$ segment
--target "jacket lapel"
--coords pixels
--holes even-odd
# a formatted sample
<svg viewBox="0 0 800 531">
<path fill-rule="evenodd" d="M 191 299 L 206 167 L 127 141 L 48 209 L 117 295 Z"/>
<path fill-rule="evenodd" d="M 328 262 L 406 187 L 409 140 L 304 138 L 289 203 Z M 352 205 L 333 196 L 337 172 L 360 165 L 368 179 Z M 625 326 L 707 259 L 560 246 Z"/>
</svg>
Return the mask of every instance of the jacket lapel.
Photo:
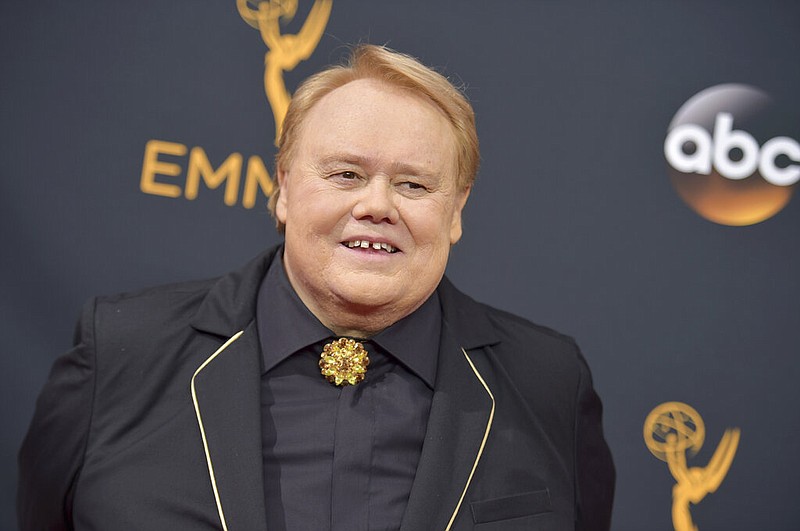
<svg viewBox="0 0 800 531">
<path fill-rule="evenodd" d="M 226 531 L 251 530 L 265 530 L 266 516 L 263 474 L 261 419 L 261 358 L 255 315 L 258 288 L 277 249 L 273 248 L 257 257 L 241 269 L 219 279 L 211 289 L 190 323 L 202 336 L 213 339 L 207 352 L 198 353 L 202 363 L 195 372 L 190 384 L 198 425 L 198 444 L 202 443 L 206 457 L 208 471 L 222 528 Z"/>
<path fill-rule="evenodd" d="M 424 529 L 449 530 L 462 506 L 470 481 L 479 461 L 490 432 L 495 408 L 493 396 L 467 354 L 454 338 L 448 326 L 443 326 L 435 389 L 424 443 L 417 472 L 401 527 L 401 531 Z"/>
<path fill-rule="evenodd" d="M 260 383 L 261 365 L 256 328 L 254 320 L 243 332 L 234 336 L 208 357 L 195 373 L 191 386 L 194 404 L 206 456 L 209 474 L 222 527 L 226 530 L 265 529 L 266 518 L 263 479 L 260 397 Z"/>
</svg>

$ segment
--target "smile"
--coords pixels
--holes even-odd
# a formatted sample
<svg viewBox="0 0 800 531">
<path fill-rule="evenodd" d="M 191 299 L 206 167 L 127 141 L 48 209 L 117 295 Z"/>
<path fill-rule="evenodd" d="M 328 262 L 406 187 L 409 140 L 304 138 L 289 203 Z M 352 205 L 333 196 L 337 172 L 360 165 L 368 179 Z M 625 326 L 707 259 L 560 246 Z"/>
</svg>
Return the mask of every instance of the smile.
<svg viewBox="0 0 800 531">
<path fill-rule="evenodd" d="M 350 248 L 358 248 L 367 249 L 371 248 L 375 250 L 381 250 L 385 251 L 389 253 L 393 253 L 398 252 L 396 248 L 389 244 L 384 242 L 371 242 L 367 240 L 354 240 L 352 241 L 343 242 L 343 246 L 344 245 Z"/>
</svg>

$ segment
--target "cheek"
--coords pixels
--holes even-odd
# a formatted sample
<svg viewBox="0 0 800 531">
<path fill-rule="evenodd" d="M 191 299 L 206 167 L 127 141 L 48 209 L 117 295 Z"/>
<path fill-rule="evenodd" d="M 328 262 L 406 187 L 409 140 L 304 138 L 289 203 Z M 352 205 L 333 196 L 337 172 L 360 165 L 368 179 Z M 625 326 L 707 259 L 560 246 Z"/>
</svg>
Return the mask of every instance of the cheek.
<svg viewBox="0 0 800 531">
<path fill-rule="evenodd" d="M 431 241 L 438 241 L 443 238 L 449 240 L 453 219 L 454 206 L 451 202 L 448 197 L 431 198 L 431 201 L 424 205 L 420 205 L 414 212 L 414 219 L 418 227 L 428 235 L 427 239 Z"/>
<path fill-rule="evenodd" d="M 279 208 L 282 202 L 284 206 L 284 215 L 297 226 L 297 231 L 313 237 L 315 235 L 320 236 L 331 231 L 343 214 L 343 202 L 341 197 L 331 197 L 331 193 L 312 180 L 299 181 L 281 192 L 276 207 L 276 214 L 280 214 Z"/>
<path fill-rule="evenodd" d="M 310 204 L 295 205 L 295 210 L 292 219 L 297 228 L 297 235 L 296 242 L 308 247 L 308 251 L 320 252 L 324 249 L 326 253 L 331 252 L 331 247 L 337 245 L 341 238 L 348 219 L 345 212 L 340 208 L 332 208 L 324 205 L 317 208 Z"/>
<path fill-rule="evenodd" d="M 451 223 L 452 217 L 447 214 L 438 208 L 434 210 L 429 209 L 419 212 L 409 223 L 409 228 L 417 245 L 429 255 L 438 255 L 442 254 L 447 255 L 449 251 L 451 236 Z"/>
</svg>

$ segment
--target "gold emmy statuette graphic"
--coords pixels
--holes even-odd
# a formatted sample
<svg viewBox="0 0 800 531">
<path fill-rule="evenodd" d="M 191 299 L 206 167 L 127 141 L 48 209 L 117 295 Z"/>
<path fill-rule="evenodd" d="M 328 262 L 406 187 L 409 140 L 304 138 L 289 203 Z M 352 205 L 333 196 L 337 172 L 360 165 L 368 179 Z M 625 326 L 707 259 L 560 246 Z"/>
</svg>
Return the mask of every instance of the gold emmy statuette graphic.
<svg viewBox="0 0 800 531">
<path fill-rule="evenodd" d="M 259 30 L 262 38 L 268 49 L 265 55 L 265 65 L 264 84 L 267 97 L 274 115 L 276 144 L 279 137 L 284 117 L 288 108 L 290 97 L 284 82 L 283 73 L 292 70 L 302 61 L 308 59 L 316 48 L 322 36 L 328 21 L 332 7 L 332 0 L 315 0 L 305 22 L 297 34 L 281 34 L 280 22 L 289 22 L 295 17 L 298 0 L 236 0 L 237 9 L 242 18 L 252 27 Z"/>
<path fill-rule="evenodd" d="M 673 492 L 672 518 L 675 531 L 697 531 L 698 527 L 693 523 L 689 509 L 689 503 L 697 504 L 709 493 L 715 492 L 725 478 L 735 456 L 740 438 L 740 432 L 738 428 L 727 429 L 713 455 L 706 467 L 687 467 L 686 452 L 696 455 L 702 446 L 705 438 L 705 427 L 702 419 L 696 410 L 686 404 L 678 402 L 667 402 L 656 407 L 648 415 L 644 424 L 644 439 L 649 450 L 658 458 L 667 463 L 670 471 L 676 481 Z"/>
</svg>

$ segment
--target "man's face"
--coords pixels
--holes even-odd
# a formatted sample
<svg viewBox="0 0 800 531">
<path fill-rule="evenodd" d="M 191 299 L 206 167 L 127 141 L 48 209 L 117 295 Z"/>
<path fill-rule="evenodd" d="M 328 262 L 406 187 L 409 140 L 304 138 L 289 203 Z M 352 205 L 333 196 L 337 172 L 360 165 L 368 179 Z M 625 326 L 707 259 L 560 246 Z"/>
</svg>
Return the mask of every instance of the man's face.
<svg viewBox="0 0 800 531">
<path fill-rule="evenodd" d="M 375 333 L 415 310 L 434 291 L 443 275 L 451 246 L 461 237 L 461 212 L 469 192 L 457 190 L 454 135 L 443 113 L 426 99 L 375 80 L 364 79 L 348 83 L 323 97 L 309 112 L 300 129 L 294 157 L 289 168 L 278 174 L 281 190 L 275 214 L 286 225 L 284 262 L 290 281 L 306 305 L 327 327 Z M 369 324 L 378 314 L 389 318 L 387 323 Z M 363 315 L 363 323 L 337 321 L 357 319 Z"/>
</svg>

